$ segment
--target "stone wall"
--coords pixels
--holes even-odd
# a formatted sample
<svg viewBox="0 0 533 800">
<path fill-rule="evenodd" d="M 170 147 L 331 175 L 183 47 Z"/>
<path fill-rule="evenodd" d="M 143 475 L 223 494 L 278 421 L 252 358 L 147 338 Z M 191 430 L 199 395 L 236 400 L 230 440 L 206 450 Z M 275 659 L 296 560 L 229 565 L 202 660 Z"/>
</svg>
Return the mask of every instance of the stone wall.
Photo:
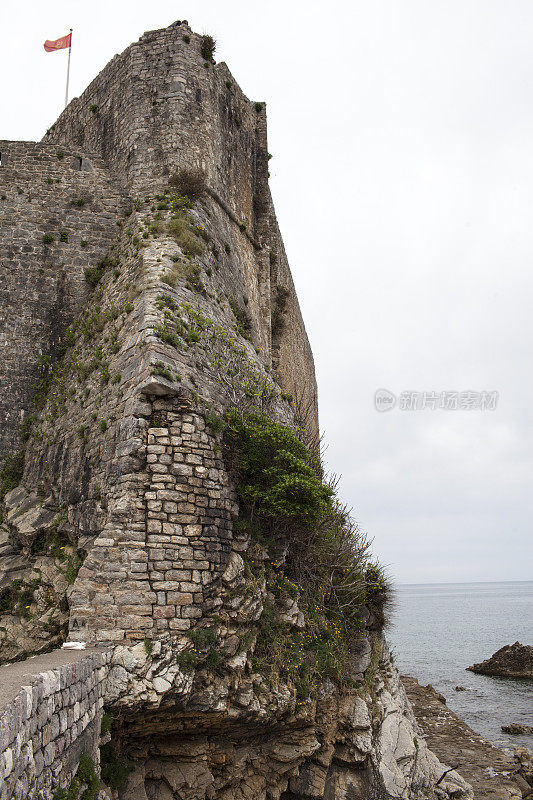
<svg viewBox="0 0 533 800">
<path fill-rule="evenodd" d="M 109 63 L 79 98 L 74 99 L 45 136 L 44 140 L 70 144 L 98 152 L 135 199 L 166 187 L 170 175 L 182 167 L 198 167 L 205 172 L 211 197 L 217 207 L 210 211 L 237 261 L 235 273 L 243 279 L 242 292 L 264 355 L 276 369 L 286 392 L 300 399 L 309 407 L 309 425 L 318 433 L 318 411 L 314 364 L 268 186 L 268 147 L 265 103 L 254 103 L 245 96 L 224 63 L 213 65 L 200 55 L 201 37 L 183 23 L 147 33 Z M 271 323 L 277 312 L 278 287 L 286 296 L 285 323 L 272 339 Z"/>
<path fill-rule="evenodd" d="M 119 209 L 124 204 L 121 193 L 98 157 L 73 148 L 27 142 L 0 142 L 0 306 L 2 310 L 0 329 L 0 372 L 2 379 L 0 398 L 0 462 L 20 446 L 19 427 L 29 412 L 34 383 L 37 379 L 39 360 L 54 353 L 65 329 L 88 298 L 88 287 L 84 277 L 85 269 L 100 261 L 116 237 Z M 45 236 L 53 237 L 51 241 L 43 240 Z"/>
<path fill-rule="evenodd" d="M 122 526 L 116 516 L 111 515 L 79 573 L 71 603 L 71 635 L 73 639 L 96 639 L 116 642 L 149 639 L 162 640 L 188 630 L 205 613 L 205 601 L 211 583 L 224 572 L 231 548 L 231 516 L 237 509 L 223 461 L 214 451 L 214 439 L 201 416 L 190 412 L 186 400 L 153 398 L 145 407 L 146 425 L 139 448 L 144 448 L 146 467 L 137 476 L 137 490 L 128 496 L 129 514 L 125 514 Z"/>
<path fill-rule="evenodd" d="M 0 709 L 0 800 L 51 800 L 53 791 L 59 787 L 68 786 L 77 769 L 81 754 L 89 754 L 97 767 L 101 717 L 110 655 L 105 652 L 96 652 L 74 663 L 69 663 L 31 677 L 28 685 L 24 685 L 12 701 Z"/>
</svg>

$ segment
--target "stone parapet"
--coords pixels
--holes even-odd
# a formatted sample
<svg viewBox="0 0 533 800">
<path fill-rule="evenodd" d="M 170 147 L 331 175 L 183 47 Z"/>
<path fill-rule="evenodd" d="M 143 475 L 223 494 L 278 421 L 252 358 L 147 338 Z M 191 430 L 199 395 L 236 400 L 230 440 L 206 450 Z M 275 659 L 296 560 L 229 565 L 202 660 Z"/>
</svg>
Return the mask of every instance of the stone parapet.
<svg viewBox="0 0 533 800">
<path fill-rule="evenodd" d="M 0 682 L 4 691 L 12 693 L 17 680 L 22 684 L 19 690 L 0 710 L 0 800 L 51 800 L 55 789 L 69 785 L 83 754 L 88 754 L 98 767 L 98 751 L 104 692 L 110 657 L 110 652 L 102 651 L 73 655 L 61 651 L 33 660 L 0 668 Z M 55 666 L 58 660 L 69 661 Z"/>
</svg>

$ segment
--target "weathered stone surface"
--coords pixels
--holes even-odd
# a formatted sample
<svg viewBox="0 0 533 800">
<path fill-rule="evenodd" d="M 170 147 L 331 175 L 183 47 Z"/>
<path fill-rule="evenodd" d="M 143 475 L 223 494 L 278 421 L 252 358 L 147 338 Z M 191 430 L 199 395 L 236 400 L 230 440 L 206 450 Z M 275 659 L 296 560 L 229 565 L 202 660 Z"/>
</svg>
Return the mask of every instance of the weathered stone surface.
<svg viewBox="0 0 533 800">
<path fill-rule="evenodd" d="M 439 695 L 432 686 L 420 686 L 415 678 L 401 677 L 415 713 L 417 721 L 423 733 L 427 738 L 427 744 L 444 764 L 455 766 L 457 770 L 472 786 L 476 800 L 518 800 L 522 795 L 513 774 L 515 766 L 511 758 L 503 751 L 493 746 L 470 728 L 439 699 Z"/>
<path fill-rule="evenodd" d="M 523 678 L 533 680 L 533 646 L 529 645 L 523 645 L 516 641 L 513 645 L 507 645 L 503 647 L 486 660 L 466 668 L 473 672 L 491 676 L 517 678 Z"/>
<path fill-rule="evenodd" d="M 526 725 L 517 723 L 513 723 L 508 725 L 502 725 L 500 729 L 504 732 L 515 735 L 533 735 L 533 726 Z"/>
</svg>

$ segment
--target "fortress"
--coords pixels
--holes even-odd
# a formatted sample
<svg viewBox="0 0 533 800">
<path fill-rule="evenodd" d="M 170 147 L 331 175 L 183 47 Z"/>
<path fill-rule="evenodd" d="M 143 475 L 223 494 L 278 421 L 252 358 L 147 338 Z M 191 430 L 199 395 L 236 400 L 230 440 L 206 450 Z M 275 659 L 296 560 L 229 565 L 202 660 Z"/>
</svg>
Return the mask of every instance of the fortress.
<svg viewBox="0 0 533 800">
<path fill-rule="evenodd" d="M 276 422 L 275 436 L 294 429 L 305 443 L 290 445 L 308 463 L 302 473 L 309 479 L 318 437 L 317 394 L 313 360 L 270 195 L 265 103 L 247 100 L 224 63 L 215 65 L 211 38 L 195 34 L 184 21 L 147 34 L 109 63 L 80 97 L 73 100 L 40 143 L 0 141 L 0 376 L 0 464 L 2 468 L 3 519 L 0 531 L 0 663 L 0 675 L 11 688 L 0 711 L 1 799 L 242 800 L 473 797 L 467 784 L 453 771 L 439 781 L 444 769 L 423 741 L 385 645 L 379 579 L 361 600 L 359 627 L 351 638 L 349 681 L 339 681 L 326 665 L 311 688 L 306 686 L 303 641 L 311 641 L 302 588 L 283 573 L 289 547 L 276 532 L 274 544 L 242 523 L 243 494 L 219 424 L 228 408 L 238 408 L 241 421 L 252 410 Z M 299 653 L 301 672 L 271 668 L 280 650 Z M 57 651 L 65 640 L 87 647 L 79 652 Z M 273 655 L 257 656 L 270 635 Z"/>
</svg>

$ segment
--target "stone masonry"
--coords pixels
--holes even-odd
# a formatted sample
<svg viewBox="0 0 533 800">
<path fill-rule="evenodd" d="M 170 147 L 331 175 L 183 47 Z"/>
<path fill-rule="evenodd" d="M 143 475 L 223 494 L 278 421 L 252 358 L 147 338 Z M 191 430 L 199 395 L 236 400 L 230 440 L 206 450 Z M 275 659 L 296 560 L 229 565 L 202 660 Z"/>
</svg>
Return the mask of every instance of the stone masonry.
<svg viewBox="0 0 533 800">
<path fill-rule="evenodd" d="M 118 184 L 111 179 L 100 158 L 75 148 L 45 144 L 0 141 L 0 309 L 0 372 L 2 379 L 0 398 L 0 462 L 20 446 L 19 427 L 30 411 L 33 385 L 37 378 L 39 361 L 53 355 L 63 333 L 88 298 L 88 289 L 84 276 L 85 270 L 104 257 L 117 235 L 117 221 L 124 199 Z"/>
<path fill-rule="evenodd" d="M 82 753 L 90 753 L 97 764 L 104 691 L 108 670 L 109 653 L 95 652 L 77 661 L 25 676 L 27 682 L 7 705 L 0 702 L 0 761 L 1 765 L 0 800 L 25 800 L 29 798 L 46 796 L 53 786 L 68 785 L 75 771 Z M 0 670 L 0 680 L 8 681 L 4 671 L 14 671 L 10 666 Z M 41 660 L 41 670 L 47 665 Z M 37 663 L 32 669 L 40 669 Z"/>
</svg>

